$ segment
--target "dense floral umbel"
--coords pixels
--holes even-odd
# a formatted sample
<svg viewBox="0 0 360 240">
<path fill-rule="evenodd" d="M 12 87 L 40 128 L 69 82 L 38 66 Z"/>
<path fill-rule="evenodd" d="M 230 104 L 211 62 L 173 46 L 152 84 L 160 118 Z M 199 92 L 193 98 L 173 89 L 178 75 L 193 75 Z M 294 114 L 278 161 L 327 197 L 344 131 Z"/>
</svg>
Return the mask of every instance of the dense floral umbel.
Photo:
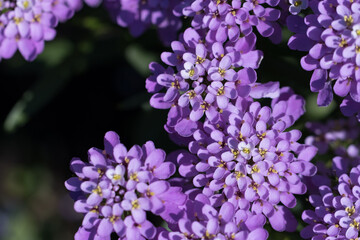
<svg viewBox="0 0 360 240">
<path fill-rule="evenodd" d="M 131 34 L 135 37 L 140 36 L 145 30 L 154 25 L 158 32 L 160 38 L 164 44 L 169 45 L 171 41 L 176 39 L 178 32 L 182 25 L 182 21 L 179 17 L 174 15 L 173 11 L 175 6 L 179 4 L 181 0 L 112 0 L 84 0 L 89 6 L 96 7 L 100 5 L 102 1 L 112 17 L 117 24 L 123 27 L 129 28 Z"/>
<path fill-rule="evenodd" d="M 360 4 L 359 0 L 346 0 L 342 1 L 330 0 L 324 0 L 318 1 L 314 0 L 310 5 L 314 13 L 302 18 L 294 15 L 287 18 L 288 28 L 296 34 L 289 39 L 289 47 L 296 50 L 306 51 L 309 53 L 301 59 L 301 65 L 306 71 L 314 71 L 310 81 L 310 89 L 314 92 L 318 92 L 318 106 L 324 106 L 329 105 L 333 98 L 333 92 L 337 95 L 344 98 L 340 108 L 345 116 L 350 116 L 357 113 L 360 121 L 360 73 L 359 69 L 360 63 Z"/>
<path fill-rule="evenodd" d="M 79 240 L 98 239 L 109 239 L 113 231 L 118 235 L 119 239 L 135 240 L 144 239 L 154 239 L 157 229 L 147 219 L 147 212 L 159 215 L 171 224 L 175 221 L 174 217 L 182 212 L 178 207 L 185 203 L 186 195 L 181 192 L 181 188 L 172 186 L 166 181 L 175 171 L 175 165 L 170 162 L 165 162 L 165 153 L 160 149 L 156 149 L 153 142 L 148 142 L 142 147 L 135 145 L 129 151 L 120 143 L 118 135 L 113 132 L 107 132 L 104 139 L 105 151 L 94 148 L 88 150 L 89 163 L 84 162 L 77 158 L 72 159 L 71 169 L 76 175 L 65 182 L 67 189 L 71 192 L 75 201 L 74 207 L 76 211 L 84 214 L 83 222 L 74 238 Z"/>
<path fill-rule="evenodd" d="M 191 24 L 194 29 L 210 29 L 207 33 L 207 40 L 224 42 L 227 38 L 232 42 L 240 36 L 246 36 L 253 32 L 253 27 L 256 27 L 257 31 L 264 37 L 269 37 L 274 42 L 279 43 L 281 40 L 281 29 L 278 23 L 276 22 L 279 18 L 281 13 L 280 10 L 273 8 L 279 4 L 280 0 L 248 0 L 244 1 L 238 0 L 227 1 L 223 0 L 199 0 L 187 1 L 185 0 L 177 10 L 179 15 L 182 15 L 193 18 Z"/>
<path fill-rule="evenodd" d="M 193 134 L 194 140 L 189 145 L 190 152 L 197 155 L 197 157 L 188 153 L 181 152 L 174 158 L 179 166 L 179 174 L 186 178 L 192 179 L 194 186 L 202 189 L 202 194 L 209 198 L 210 204 L 214 207 L 219 207 L 224 201 L 232 203 L 236 211 L 239 210 L 250 211 L 254 214 L 261 214 L 268 218 L 272 227 L 278 231 L 292 231 L 296 229 L 296 222 L 287 208 L 293 208 L 296 204 L 295 194 L 305 194 L 306 188 L 300 176 L 313 176 L 316 172 L 316 168 L 310 161 L 317 152 L 315 147 L 299 143 L 301 132 L 297 130 L 284 131 L 289 127 L 304 113 L 303 107 L 304 101 L 299 95 L 294 95 L 290 89 L 286 88 L 281 90 L 280 97 L 273 100 L 271 108 L 266 106 L 262 107 L 258 102 L 254 102 L 250 99 L 242 99 L 236 104 L 237 112 L 230 112 L 215 124 L 206 119 Z"/>
<path fill-rule="evenodd" d="M 79 10 L 82 6 L 82 0 L 26 0 L 6 1 L 0 0 L 0 9 L 2 12 L 0 16 L 0 59 L 2 58 L 7 59 L 12 57 L 17 50 L 18 50 L 26 60 L 31 61 L 35 59 L 37 55 L 43 51 L 44 45 L 44 41 L 52 40 L 56 34 L 55 28 L 59 21 L 63 22 L 69 19 L 74 15 L 75 11 Z"/>
<path fill-rule="evenodd" d="M 162 61 L 170 67 L 166 68 L 157 63 L 151 63 L 150 68 L 153 73 L 146 81 L 146 87 L 149 92 L 154 94 L 149 102 L 153 107 L 161 109 L 169 109 L 168 120 L 165 128 L 170 133 L 177 133 L 185 137 L 191 136 L 196 129 L 199 121 L 204 116 L 212 122 L 217 122 L 224 111 L 232 111 L 236 99 L 249 96 L 257 98 L 274 96 L 278 96 L 278 83 L 270 83 L 263 85 L 255 83 L 257 76 L 255 70 L 259 65 L 262 58 L 262 52 L 254 49 L 256 41 L 256 37 L 254 33 L 238 38 L 234 42 L 228 41 L 224 43 L 216 41 L 212 42 L 207 40 L 205 35 L 206 31 L 196 30 L 192 28 L 187 28 L 179 41 L 172 42 L 172 52 L 163 52 L 161 56 Z"/>
<path fill-rule="evenodd" d="M 323 185 L 318 188 L 318 194 L 311 195 L 309 198 L 310 203 L 314 208 L 314 210 L 305 210 L 302 215 L 303 220 L 308 224 L 301 232 L 301 235 L 305 240 L 310 238 L 314 240 L 323 239 L 335 240 L 336 239 L 349 239 L 351 240 L 358 239 L 359 235 L 360 209 L 360 188 L 359 183 L 360 169 L 360 165 L 351 169 L 350 174 L 343 174 L 339 177 L 335 188 L 332 188 L 327 185 Z"/>
<path fill-rule="evenodd" d="M 218 209 L 216 209 L 210 205 L 210 201 L 206 197 L 198 195 L 197 200 L 187 202 L 186 207 L 186 216 L 178 221 L 173 232 L 162 231 L 159 235 L 158 240 L 176 240 L 185 239 L 198 240 L 207 239 L 226 240 L 230 239 L 237 240 L 263 240 L 267 239 L 268 235 L 267 231 L 262 228 L 266 221 L 264 216 L 260 214 L 254 214 L 249 211 L 243 210 L 236 210 L 232 203 L 226 202 Z"/>
</svg>

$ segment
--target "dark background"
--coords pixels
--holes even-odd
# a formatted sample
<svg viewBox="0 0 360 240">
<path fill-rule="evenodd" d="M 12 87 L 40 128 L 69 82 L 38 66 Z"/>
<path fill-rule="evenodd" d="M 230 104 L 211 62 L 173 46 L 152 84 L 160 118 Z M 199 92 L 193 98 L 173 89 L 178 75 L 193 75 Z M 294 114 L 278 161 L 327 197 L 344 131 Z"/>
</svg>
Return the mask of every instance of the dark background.
<svg viewBox="0 0 360 240">
<path fill-rule="evenodd" d="M 113 130 L 119 134 L 123 143 L 128 147 L 137 144 L 142 144 L 149 140 L 154 141 L 156 146 L 162 148 L 168 153 L 176 148 L 163 129 L 167 111 L 152 109 L 148 103 L 150 96 L 145 89 L 145 80 L 149 73 L 147 66 L 152 61 L 158 61 L 161 52 L 168 49 L 158 40 L 156 30 L 150 29 L 138 39 L 131 37 L 127 30 L 114 24 L 104 8 L 92 9 L 85 7 L 72 19 L 58 26 L 56 40 L 46 43 L 44 52 L 33 62 L 27 62 L 17 53 L 13 59 L 0 61 L 0 184 L 0 239 L 8 240 L 71 239 L 81 223 L 81 216 L 73 211 L 73 203 L 64 186 L 64 181 L 71 176 L 69 165 L 71 158 L 77 156 L 85 160 L 89 147 L 103 148 L 103 137 L 106 131 Z M 258 72 L 258 82 L 280 81 L 282 86 L 291 86 L 307 100 L 307 112 L 296 124 L 295 128 L 302 129 L 307 120 L 323 120 L 340 114 L 335 103 L 326 108 L 317 108 L 316 103 L 316 94 L 309 91 L 309 81 L 311 74 L 301 69 L 299 59 L 304 54 L 287 50 L 286 41 L 290 33 L 285 31 L 283 44 L 275 46 L 267 39 L 258 40 L 257 48 L 264 51 L 264 59 Z M 279 234 L 271 233 L 270 239 L 299 239 L 297 234 Z M 300 202 L 294 211 L 299 217 L 302 206 Z"/>
</svg>

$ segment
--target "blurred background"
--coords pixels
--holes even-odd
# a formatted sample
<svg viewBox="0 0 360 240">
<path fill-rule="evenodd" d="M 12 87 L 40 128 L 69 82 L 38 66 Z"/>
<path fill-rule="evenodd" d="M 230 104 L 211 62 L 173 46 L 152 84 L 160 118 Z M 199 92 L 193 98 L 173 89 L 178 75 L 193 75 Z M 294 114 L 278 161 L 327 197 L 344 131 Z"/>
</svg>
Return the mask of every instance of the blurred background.
<svg viewBox="0 0 360 240">
<path fill-rule="evenodd" d="M 35 240 L 39 239 L 56 240 L 73 239 L 74 234 L 81 223 L 82 216 L 73 212 L 73 203 L 64 186 L 64 181 L 72 176 L 68 166 L 72 157 L 87 158 L 87 150 L 91 147 L 103 148 L 103 137 L 106 131 L 115 130 L 121 137 L 121 141 L 128 147 L 137 144 L 143 144 L 148 140 L 154 141 L 156 146 L 163 149 L 168 153 L 177 148 L 169 139 L 163 128 L 166 119 L 167 111 L 152 109 L 148 103 L 150 96 L 145 89 L 145 79 L 149 75 L 148 64 L 152 61 L 159 61 L 160 52 L 168 50 L 158 39 L 155 29 L 150 29 L 139 38 L 135 39 L 124 29 L 113 23 L 104 8 L 91 9 L 86 6 L 69 21 L 58 26 L 56 40 L 46 43 L 44 52 L 33 62 L 26 62 L 18 53 L 13 59 L 0 61 L 0 128 L 0 240 Z M 286 42 L 291 33 L 285 31 L 283 44 L 275 46 L 267 39 L 258 39 L 257 48 L 264 51 L 264 58 L 258 73 L 258 82 L 280 81 L 281 86 L 290 86 L 307 100 L 306 113 L 296 124 L 295 128 L 302 129 L 309 119 L 323 121 L 330 117 L 340 116 L 335 103 L 325 108 L 316 107 L 316 94 L 309 91 L 309 81 L 311 74 L 301 69 L 299 61 L 303 53 L 293 52 L 287 49 Z M 300 239 L 297 234 L 270 233 L 271 239 Z M 300 200 L 294 211 L 298 217 L 303 206 Z"/>
</svg>

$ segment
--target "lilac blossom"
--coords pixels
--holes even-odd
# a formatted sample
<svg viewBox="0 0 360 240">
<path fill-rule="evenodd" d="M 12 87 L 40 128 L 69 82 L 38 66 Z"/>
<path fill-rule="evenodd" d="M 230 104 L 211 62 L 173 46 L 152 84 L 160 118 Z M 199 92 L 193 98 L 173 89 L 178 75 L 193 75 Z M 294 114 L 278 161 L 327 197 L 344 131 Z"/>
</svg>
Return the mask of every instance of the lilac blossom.
<svg viewBox="0 0 360 240">
<path fill-rule="evenodd" d="M 289 39 L 288 45 L 291 49 L 305 51 L 309 53 L 301 59 L 301 64 L 304 69 L 308 71 L 314 71 L 310 80 L 310 89 L 314 92 L 318 92 L 318 106 L 324 106 L 329 105 L 333 99 L 333 93 L 340 97 L 344 98 L 340 108 L 345 116 L 359 115 L 360 111 L 360 75 L 358 70 L 360 65 L 359 45 L 360 41 L 358 38 L 359 34 L 360 19 L 359 4 L 357 1 L 342 1 L 323 0 L 319 1 L 312 1 L 311 7 L 314 13 L 308 15 L 304 18 L 297 16 L 289 16 L 287 22 L 288 28 L 296 34 Z"/>
<path fill-rule="evenodd" d="M 55 28 L 59 22 L 63 22 L 71 18 L 75 12 L 81 9 L 82 5 L 82 1 L 78 0 L 48 0 L 44 1 L 34 0 L 20 0 L 16 1 L 2 1 L 0 8 L 3 12 L 0 17 L 0 58 L 8 59 L 12 57 L 18 49 L 26 61 L 33 61 L 43 50 L 45 41 L 53 40 L 56 34 Z"/>
<path fill-rule="evenodd" d="M 82 226 L 76 234 L 74 239 L 109 239 L 112 232 L 116 233 L 120 239 L 154 239 L 157 229 L 146 219 L 146 213 L 151 212 L 162 217 L 169 222 L 175 222 L 174 217 L 177 213 L 180 217 L 182 211 L 179 207 L 186 202 L 186 196 L 181 192 L 181 188 L 172 186 L 164 180 L 172 176 L 175 171 L 175 165 L 171 162 L 165 162 L 165 153 L 160 149 L 156 149 L 152 142 L 148 142 L 141 147 L 136 145 L 129 150 L 121 143 L 117 134 L 113 132 L 107 132 L 104 139 L 105 149 L 91 148 L 88 152 L 89 162 L 87 163 L 75 157 L 71 163 L 71 169 L 76 175 L 65 182 L 66 189 L 70 190 L 75 201 L 74 207 L 76 211 L 84 214 Z"/>
</svg>

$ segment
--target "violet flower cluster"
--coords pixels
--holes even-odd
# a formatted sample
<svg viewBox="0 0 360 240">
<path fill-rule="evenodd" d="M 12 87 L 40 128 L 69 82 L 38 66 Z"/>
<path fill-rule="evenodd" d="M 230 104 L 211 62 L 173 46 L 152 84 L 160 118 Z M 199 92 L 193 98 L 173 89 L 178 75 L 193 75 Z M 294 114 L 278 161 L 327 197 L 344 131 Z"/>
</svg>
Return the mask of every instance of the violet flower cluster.
<svg viewBox="0 0 360 240">
<path fill-rule="evenodd" d="M 275 8 L 279 4 L 280 0 L 245 0 L 247 1 L 235 0 L 229 1 L 221 0 L 217 1 L 213 0 L 186 0 L 175 10 L 184 16 L 192 18 L 191 25 L 194 29 L 206 29 L 207 41 L 214 42 L 214 41 L 223 42 L 227 39 L 234 41 L 241 36 L 246 36 L 253 32 L 253 28 L 256 28 L 262 37 L 269 37 L 273 42 L 278 43 L 281 41 L 281 29 L 277 21 L 280 17 L 281 11 Z"/>
<path fill-rule="evenodd" d="M 272 101 L 272 107 L 263 106 L 251 99 L 242 99 L 237 104 L 237 112 L 226 113 L 220 122 L 214 123 L 207 119 L 193 134 L 194 141 L 189 143 L 189 151 L 195 155 L 181 152 L 175 158 L 178 165 L 180 175 L 191 180 L 194 186 L 201 189 L 200 193 L 209 199 L 209 203 L 214 207 L 219 207 L 225 202 L 232 203 L 235 210 L 249 211 L 254 214 L 268 218 L 271 225 L 276 231 L 294 231 L 297 224 L 287 208 L 293 208 L 296 204 L 295 194 L 305 194 L 307 187 L 301 180 L 302 176 L 313 176 L 316 172 L 316 167 L 310 162 L 318 150 L 314 146 L 298 143 L 302 133 L 298 130 L 284 131 L 289 127 L 302 115 L 304 100 L 299 96 L 292 93 L 289 88 L 283 88 L 280 97 Z"/>
<path fill-rule="evenodd" d="M 54 39 L 56 32 L 55 28 L 59 22 L 63 22 L 71 18 L 82 6 L 82 1 L 78 0 L 18 0 L 14 1 L 6 0 L 0 0 L 0 11 L 2 12 L 0 16 L 0 59 L 10 59 L 15 53 L 18 50 L 27 61 L 32 61 L 44 50 L 44 42 Z"/>
<path fill-rule="evenodd" d="M 255 49 L 256 37 L 254 33 L 237 39 L 233 42 L 208 41 L 204 31 L 187 28 L 179 41 L 172 42 L 172 52 L 163 52 L 160 59 L 170 67 L 166 68 L 157 63 L 151 63 L 150 68 L 153 74 L 146 80 L 146 87 L 149 92 L 154 94 L 150 101 L 151 106 L 160 109 L 169 109 L 168 118 L 165 128 L 167 132 L 185 137 L 191 136 L 204 116 L 212 122 L 218 121 L 225 110 L 235 109 L 234 104 L 236 99 L 250 96 L 255 98 L 268 97 L 276 97 L 279 93 L 279 84 L 270 82 L 264 85 L 256 83 L 257 75 L 254 69 L 258 68 L 263 55 L 261 51 Z"/>
<path fill-rule="evenodd" d="M 128 28 L 132 36 L 137 37 L 144 33 L 144 31 L 153 26 L 155 26 L 158 32 L 160 40 L 165 44 L 169 45 L 171 41 L 175 40 L 182 25 L 182 20 L 174 13 L 174 9 L 182 0 L 114 0 L 84 0 L 86 4 L 92 7 L 98 7 L 102 2 L 115 22 L 122 27 Z"/>
<path fill-rule="evenodd" d="M 325 106 L 331 103 L 333 99 L 333 92 L 338 96 L 344 98 L 340 106 L 342 113 L 346 116 L 351 116 L 356 114 L 360 121 L 360 74 L 359 70 L 360 62 L 360 42 L 359 38 L 360 30 L 360 17 L 359 2 L 350 0 L 343 1 L 323 0 L 319 1 L 315 0 L 309 4 L 314 14 L 308 14 L 304 18 L 297 16 L 289 16 L 287 19 L 288 28 L 296 34 L 289 39 L 288 45 L 291 49 L 309 52 L 301 60 L 301 65 L 305 70 L 313 72 L 310 82 L 310 89 L 314 92 L 318 92 L 318 106 Z"/>
<path fill-rule="evenodd" d="M 236 211 L 232 203 L 226 201 L 218 210 L 210 205 L 209 200 L 204 197 L 199 197 L 195 200 L 189 200 L 186 205 L 186 213 L 183 218 L 180 219 L 175 227 L 176 230 L 170 232 L 163 230 L 159 232 L 158 240 L 169 240 L 188 239 L 195 240 L 210 239 L 225 240 L 229 239 L 240 240 L 265 240 L 268 236 L 268 232 L 263 227 L 266 221 L 262 215 L 257 214 L 253 214 L 248 211 L 240 210 Z"/>
<path fill-rule="evenodd" d="M 335 186 L 331 186 L 330 184 L 326 184 L 319 186 L 317 194 L 310 195 L 309 201 L 314 209 L 312 210 L 305 210 L 302 215 L 303 220 L 308 224 L 301 232 L 301 236 L 305 239 L 344 239 L 358 239 L 359 235 L 360 207 L 359 183 L 360 169 L 360 164 L 346 173 L 341 174 L 335 184 Z"/>
<path fill-rule="evenodd" d="M 168 222 L 174 222 L 173 216 L 181 212 L 178 207 L 185 203 L 186 195 L 181 192 L 181 188 L 171 186 L 167 180 L 175 171 L 175 165 L 170 162 L 164 162 L 165 154 L 163 150 L 155 148 L 153 142 L 148 142 L 141 147 L 136 145 L 129 150 L 120 142 L 119 137 L 115 132 L 107 132 L 104 141 L 105 149 L 90 148 L 88 152 L 89 162 L 83 162 L 78 158 L 74 158 L 71 163 L 71 169 L 76 175 L 65 182 L 66 188 L 71 192 L 75 202 L 74 207 L 77 212 L 84 214 L 84 218 L 81 226 L 75 236 L 75 240 L 92 239 L 109 239 L 112 232 L 116 233 L 119 239 L 135 240 L 146 239 L 153 239 L 156 235 L 156 228 L 147 218 L 150 213 L 160 216 Z"/>
</svg>

